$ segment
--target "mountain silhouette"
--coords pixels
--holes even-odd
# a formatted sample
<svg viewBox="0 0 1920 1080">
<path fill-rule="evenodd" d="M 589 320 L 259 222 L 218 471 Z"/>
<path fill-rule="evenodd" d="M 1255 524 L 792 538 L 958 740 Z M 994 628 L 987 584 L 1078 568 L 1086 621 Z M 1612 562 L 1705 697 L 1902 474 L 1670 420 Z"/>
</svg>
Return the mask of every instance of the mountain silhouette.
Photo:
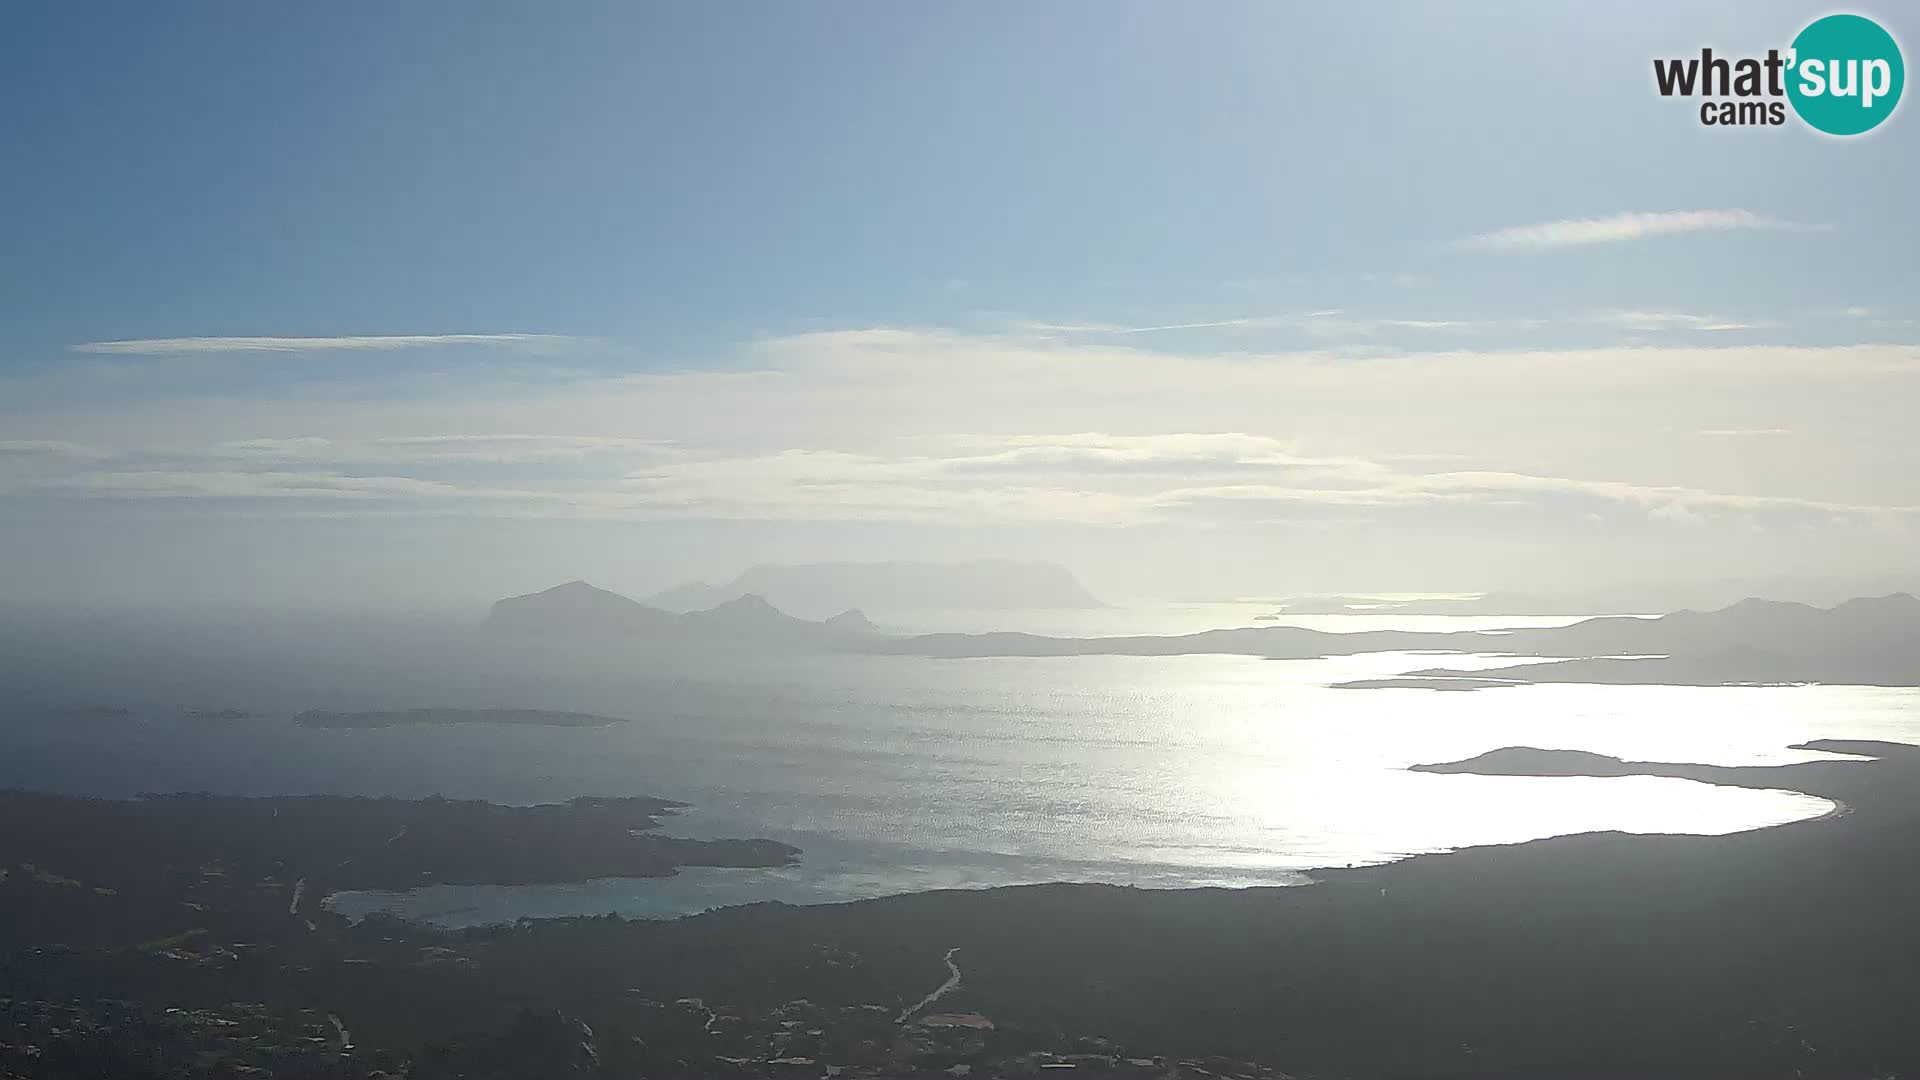
<svg viewBox="0 0 1920 1080">
<path fill-rule="evenodd" d="M 851 609 L 824 621 L 800 619 L 781 611 L 759 595 L 744 595 L 706 609 L 679 614 L 653 607 L 582 581 L 574 581 L 535 593 L 495 601 L 484 626 L 491 631 L 525 635 L 686 642 L 731 643 L 751 640 L 806 644 L 836 644 L 878 634 L 878 629 L 859 612 Z"/>
<path fill-rule="evenodd" d="M 1053 563 L 986 559 L 954 563 L 926 562 L 845 562 L 792 565 L 761 565 L 749 569 L 726 584 L 688 583 L 648 596 L 646 603 L 666 610 L 684 612 L 707 609 L 745 595 L 761 596 L 782 611 L 809 616 L 823 616 L 853 608 L 886 612 L 949 609 L 1083 609 L 1103 606 L 1065 568 Z"/>
<path fill-rule="evenodd" d="M 493 604 L 486 623 L 491 629 L 515 631 L 589 633 L 611 635 L 653 634 L 671 632 L 677 616 L 576 579 L 540 592 L 499 600 Z"/>
</svg>

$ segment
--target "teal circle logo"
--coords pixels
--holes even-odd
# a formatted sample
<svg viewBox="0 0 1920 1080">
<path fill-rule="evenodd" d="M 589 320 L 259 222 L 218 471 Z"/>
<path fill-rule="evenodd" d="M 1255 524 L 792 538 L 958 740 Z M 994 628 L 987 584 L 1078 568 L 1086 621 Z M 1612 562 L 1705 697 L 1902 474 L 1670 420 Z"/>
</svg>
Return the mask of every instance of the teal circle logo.
<svg viewBox="0 0 1920 1080">
<path fill-rule="evenodd" d="M 1898 45 L 1887 31 L 1871 19 L 1851 14 L 1836 14 L 1820 18 L 1803 29 L 1793 41 L 1786 95 L 1796 113 L 1812 128 L 1831 135 L 1844 136 L 1865 133 L 1882 123 L 1898 105 L 1904 85 L 1904 65 Z"/>
</svg>

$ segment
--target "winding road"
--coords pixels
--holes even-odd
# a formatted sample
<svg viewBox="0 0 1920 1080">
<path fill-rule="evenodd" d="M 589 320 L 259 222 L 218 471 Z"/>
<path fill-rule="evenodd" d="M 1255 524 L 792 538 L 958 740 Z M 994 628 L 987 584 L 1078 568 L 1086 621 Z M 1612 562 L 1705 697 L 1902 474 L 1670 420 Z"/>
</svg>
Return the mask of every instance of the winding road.
<svg viewBox="0 0 1920 1080">
<path fill-rule="evenodd" d="M 947 950 L 944 961 L 950 972 L 949 977 L 937 988 L 917 1003 L 902 1012 L 896 1020 L 896 1024 L 905 1024 L 915 1015 L 933 1004 L 941 998 L 961 985 L 962 973 L 954 959 L 959 949 L 955 947 Z"/>
</svg>

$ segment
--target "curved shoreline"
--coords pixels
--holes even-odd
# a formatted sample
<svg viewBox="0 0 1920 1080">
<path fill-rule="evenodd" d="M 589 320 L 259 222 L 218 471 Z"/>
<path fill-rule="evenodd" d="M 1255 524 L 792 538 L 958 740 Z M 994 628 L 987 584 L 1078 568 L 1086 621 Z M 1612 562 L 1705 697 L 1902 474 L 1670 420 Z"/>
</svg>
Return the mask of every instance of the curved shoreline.
<svg viewBox="0 0 1920 1080">
<path fill-rule="evenodd" d="M 1514 840 L 1498 840 L 1391 854 L 1375 859 L 1292 868 L 1287 871 L 1296 881 L 1251 880 L 1229 883 L 1194 880 L 1162 884 L 1092 877 L 1032 877 L 1009 881 L 982 881 L 956 885 L 920 885 L 867 893 L 801 896 L 788 892 L 770 892 L 722 899 L 710 905 L 667 911 L 648 903 L 622 906 L 617 899 L 607 908 L 555 911 L 535 899 L 520 906 L 494 898 L 491 904 L 474 897 L 438 895 L 430 910 L 407 913 L 408 902 L 452 889 L 576 891 L 598 885 L 644 887 L 667 879 L 610 877 L 578 882 L 517 885 L 451 886 L 446 883 L 404 890 L 348 890 L 325 897 L 330 909 L 337 896 L 350 895 L 358 912 L 341 916 L 356 921 L 379 912 L 419 926 L 445 930 L 504 925 L 520 920 L 559 921 L 608 914 L 636 921 L 676 921 L 763 904 L 808 907 L 866 903 L 916 895 L 960 891 L 985 892 L 1041 886 L 1112 887 L 1171 894 L 1224 890 L 1249 891 L 1327 884 L 1345 874 L 1382 870 L 1413 861 L 1597 835 L 1711 838 L 1754 834 L 1799 824 L 1845 817 L 1855 811 L 1851 803 L 1822 794 L 1774 784 L 1735 783 L 1656 771 L 1697 767 L 1666 763 L 1644 763 L 1647 768 L 1608 772 L 1474 770 L 1463 766 L 1486 755 L 1460 762 L 1408 766 L 1405 771 L 1454 772 L 1484 776 L 1530 776 L 1547 779 L 1640 776 L 1688 781 L 1716 788 L 1733 788 L 1823 802 L 1824 809 L 1788 819 L 1763 821 L 1724 832 L 1637 830 L 1601 827 L 1560 832 Z M 472 921 L 442 922 L 448 916 L 476 913 L 492 905 L 498 916 Z M 1533 751 L 1550 755 L 1580 755 L 1581 751 Z M 1696 766 L 1703 769 L 1774 768 L 1778 767 Z"/>
<path fill-rule="evenodd" d="M 1800 820 L 1806 822 L 1815 822 L 1832 820 L 1848 816 L 1854 812 L 1854 808 L 1845 801 L 1836 799 L 1826 799 L 1832 805 L 1828 811 L 1818 816 Z M 1788 822 L 1780 824 L 1797 824 L 1801 822 Z M 1760 828 L 1771 828 L 1779 826 L 1764 826 Z M 1811 796 L 1819 799 L 1823 796 Z"/>
<path fill-rule="evenodd" d="M 965 1004 L 1007 1032 L 1116 1032 L 1174 1055 L 1232 1053 L 1304 1076 L 1483 1077 L 1489 1080 L 1744 1077 L 1905 1075 L 1920 1064 L 1920 1033 L 1911 1022 L 1911 955 L 1920 954 L 1920 864 L 1920 747 L 1886 743 L 1815 743 L 1804 748 L 1869 756 L 1744 768 L 1636 762 L 1541 749 L 1449 766 L 1452 771 L 1675 776 L 1798 793 L 1835 802 L 1819 829 L 1764 828 L 1720 836 L 1589 833 L 1447 852 L 1329 874 L 1321 887 L 1163 890 L 1068 884 L 915 893 L 862 902 L 799 907 L 767 903 L 656 923 L 570 918 L 448 935 L 322 925 L 317 933 L 287 926 L 284 894 L 253 904 L 290 963 L 274 967 L 290 999 L 334 1006 L 357 1042 L 377 1047 L 451 1036 L 490 1011 L 538 1003 L 612 1033 L 633 1020 L 635 998 L 879 1003 L 886 1018 L 923 995 L 945 949 L 965 956 Z M 121 986 L 137 970 L 197 978 L 181 956 L 212 956 L 229 941 L 261 942 L 257 926 L 233 920 L 187 947 L 128 925 L 126 938 L 175 952 L 170 958 L 119 944 L 87 954 Z M 71 905 L 37 904 L 38 940 L 82 941 L 52 922 Z M 73 900 L 145 916 L 149 906 L 75 890 Z M 482 975 L 447 979 L 443 963 Z M 39 954 L 15 976 L 39 977 Z M 255 895 L 248 874 L 235 895 Z"/>
<path fill-rule="evenodd" d="M 1817 751 L 1835 756 L 1788 764 L 1731 766 L 1676 762 L 1632 761 L 1585 751 L 1510 745 L 1452 762 L 1411 765 L 1407 771 L 1453 775 L 1555 778 L 1579 777 L 1594 778 L 1650 777 L 1680 779 L 1717 787 L 1776 792 L 1825 800 L 1830 807 L 1822 814 L 1737 831 L 1734 835 L 1805 823 L 1836 820 L 1853 815 L 1857 803 L 1840 795 L 1847 789 L 1867 785 L 1876 765 L 1892 760 L 1899 764 L 1920 755 L 1920 747 L 1894 742 L 1822 739 L 1788 745 L 1787 749 Z"/>
<path fill-rule="evenodd" d="M 755 985 L 783 962 L 802 979 L 822 947 L 876 962 L 876 998 L 913 1002 L 946 948 L 966 954 L 966 1002 L 1005 1030 L 1118 1030 L 1176 1053 L 1236 1052 L 1303 1076 L 1655 1078 L 1876 1075 L 1920 1065 L 1920 1032 L 1911 1023 L 1911 967 L 1894 959 L 1920 950 L 1920 867 L 1910 858 L 1920 835 L 1920 747 L 1888 743 L 1813 743 L 1804 748 L 1869 755 L 1772 766 L 1717 767 L 1597 760 L 1546 759 L 1452 764 L 1452 771 L 1560 775 L 1669 775 L 1828 799 L 1820 828 L 1761 828 L 1718 836 L 1592 833 L 1469 848 L 1324 874 L 1320 887 L 1164 890 L 1066 884 L 917 893 L 855 903 L 802 907 L 761 905 L 654 923 L 547 922 L 485 940 L 534 958 L 587 934 L 613 952 L 606 987 L 671 957 L 694 956 L 717 936 L 752 954 Z"/>
</svg>

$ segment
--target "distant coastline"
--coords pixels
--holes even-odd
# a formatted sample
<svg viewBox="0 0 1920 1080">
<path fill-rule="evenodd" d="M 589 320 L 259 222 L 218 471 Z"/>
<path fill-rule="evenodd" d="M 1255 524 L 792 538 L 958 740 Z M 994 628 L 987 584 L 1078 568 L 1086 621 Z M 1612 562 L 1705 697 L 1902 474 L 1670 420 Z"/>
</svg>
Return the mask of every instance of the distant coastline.
<svg viewBox="0 0 1920 1080">
<path fill-rule="evenodd" d="M 1920 601 L 1909 593 L 1851 600 L 1828 609 L 1753 598 L 1712 612 L 1680 611 L 1657 617 L 1601 616 L 1562 626 L 1450 631 L 1377 630 L 1333 632 L 1275 623 L 1186 634 L 1101 637 L 1058 637 L 1014 632 L 926 634 L 907 638 L 875 638 L 862 643 L 869 650 L 941 658 L 1003 657 L 1237 655 L 1279 659 L 1308 659 L 1382 652 L 1472 653 L 1555 658 L 1490 670 L 1464 670 L 1441 667 L 1332 684 L 1343 689 L 1410 688 L 1472 690 L 1536 682 L 1685 685 L 1781 685 L 1807 683 L 1884 686 L 1920 686 Z"/>
</svg>

